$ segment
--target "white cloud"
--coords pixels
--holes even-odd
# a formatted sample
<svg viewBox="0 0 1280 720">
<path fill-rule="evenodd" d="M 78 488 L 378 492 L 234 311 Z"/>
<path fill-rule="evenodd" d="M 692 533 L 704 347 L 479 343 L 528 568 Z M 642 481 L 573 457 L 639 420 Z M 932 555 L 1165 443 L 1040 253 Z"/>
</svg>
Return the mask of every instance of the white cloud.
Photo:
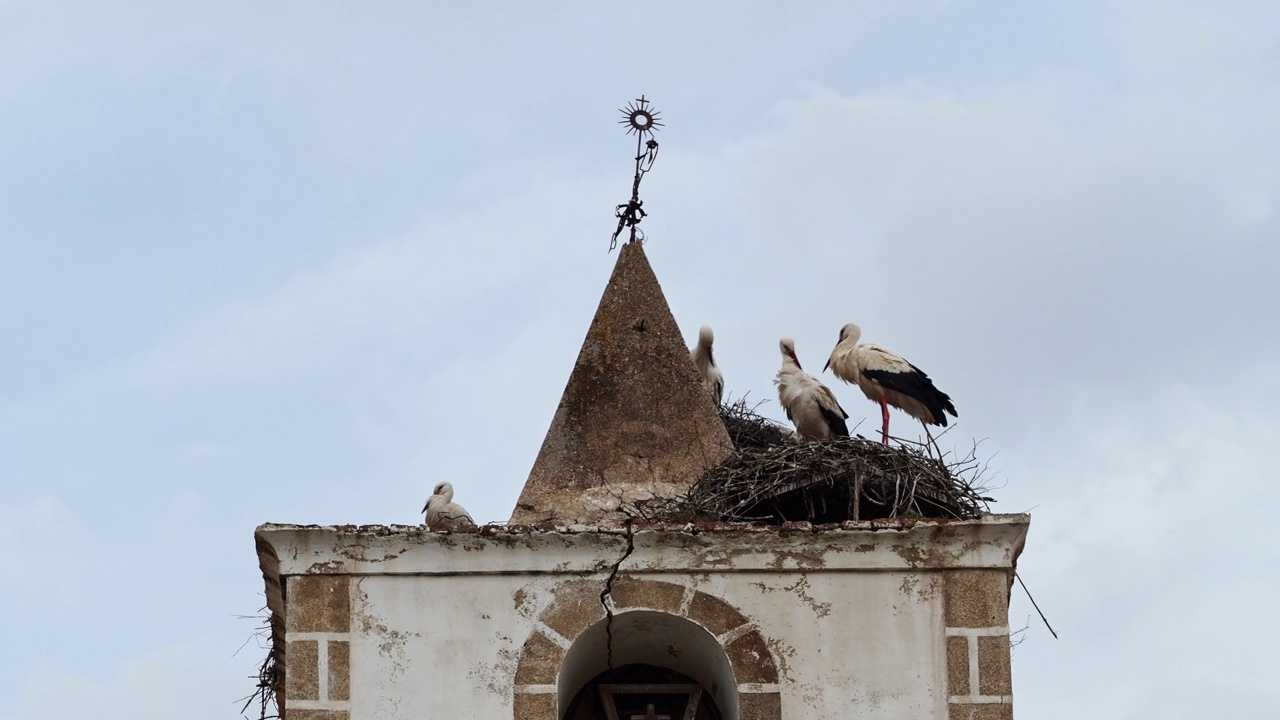
<svg viewBox="0 0 1280 720">
<path fill-rule="evenodd" d="M 781 334 L 796 336 L 802 357 L 814 365 L 827 354 L 843 321 L 862 322 L 867 338 L 908 355 L 957 394 L 965 431 L 987 436 L 1016 418 L 1069 401 L 1072 384 L 1119 381 L 1118 396 L 1165 368 L 1181 373 L 1275 362 L 1275 335 L 1259 336 L 1280 296 L 1269 270 L 1280 263 L 1278 196 L 1280 149 L 1261 124 L 1280 110 L 1276 84 L 1253 75 L 1195 77 L 1170 85 L 1171 68 L 1150 69 L 1109 90 L 1081 123 L 1077 85 L 1049 72 L 1019 84 L 959 90 L 913 82 L 850 96 L 827 91 L 780 105 L 775 130 L 714 154 L 674 159 L 679 176 L 652 180 L 655 204 L 663 202 L 668 233 L 655 242 L 652 257 L 686 325 L 715 324 L 730 389 L 771 397 L 767 382 L 777 364 L 773 344 Z M 1229 46 L 1230 37 L 1214 36 L 1204 41 Z"/>
<path fill-rule="evenodd" d="M 25 502 L 0 503 L 0 548 L 22 548 L 22 551 L 5 551 L 5 570 L 0 576 L 0 589 L 9 596 L 46 598 L 46 603 L 60 605 L 69 602 L 74 606 L 79 591 L 79 575 L 86 561 L 80 551 L 84 541 L 81 522 L 76 516 L 76 512 L 58 497 L 44 495 Z"/>
<path fill-rule="evenodd" d="M 1257 674 L 1276 640 L 1267 628 L 1219 631 L 1223 618 L 1264 605 L 1275 582 L 1252 580 L 1274 562 L 1271 412 L 1280 394 L 1271 308 L 1278 306 L 1280 149 L 1271 126 L 1279 111 L 1274 8 L 1147 4 L 1106 35 L 1120 61 L 1102 74 L 1087 65 L 1030 65 L 1013 79 L 918 77 L 911 67 L 860 68 L 857 83 L 832 47 L 805 42 L 849 27 L 819 12 L 779 41 L 773 22 L 750 13 L 713 11 L 654 28 L 653 47 L 675 46 L 640 62 L 613 34 L 559 47 L 553 60 L 540 59 L 548 29 L 572 15 L 580 30 L 608 18 L 561 13 L 513 43 L 498 31 L 473 44 L 462 30 L 481 18 L 451 17 L 440 45 L 362 17 L 258 9 L 271 17 L 138 7 L 104 27 L 120 37 L 147 36 L 106 61 L 110 43 L 72 48 L 0 22 L 0 56 L 31 72 L 0 74 L 16 105 L 75 119 L 86 67 L 138 91 L 183 74 L 193 52 L 220 49 L 219 73 L 197 105 L 215 115 L 263 111 L 234 92 L 241 81 L 262 82 L 272 102 L 308 106 L 279 120 L 315 138 L 320 187 L 374 180 L 388 154 L 435 162 L 412 180 L 424 183 L 420 226 L 320 241 L 305 260 L 280 260 L 285 280 L 251 287 L 220 286 L 161 333 L 140 334 L 122 353 L 86 354 L 79 375 L 43 377 L 0 401 L 0 450 L 25 485 L 39 485 L 43 498 L 0 506 L 0 547 L 23 547 L 17 571 L 1 581 L 17 596 L 79 597 L 77 563 L 89 565 L 105 604 L 88 617 L 68 616 L 58 626 L 77 638 L 114 611 L 136 624 L 145 571 L 96 563 L 87 537 L 110 531 L 112 557 L 198 553 L 206 573 L 175 579 L 206 602 L 193 633 L 216 623 L 209 608 L 236 601 L 218 594 L 234 583 L 260 591 L 247 534 L 254 520 L 410 522 L 436 478 L 450 478 L 478 519 L 505 519 L 545 432 L 614 258 L 604 253 L 614 204 L 626 198 L 628 138 L 620 162 L 551 161 L 512 138 L 574 145 L 574 154 L 616 130 L 609 104 L 599 133 L 579 129 L 617 79 L 675 98 L 655 171 L 644 181 L 646 249 L 686 336 L 706 321 L 716 327 L 720 361 L 733 394 L 772 399 L 778 336 L 796 337 L 805 366 L 817 370 L 843 321 L 859 321 L 870 340 L 900 350 L 936 378 L 959 404 L 955 442 L 979 436 L 1009 485 L 996 492 L 1001 510 L 1036 509 L 1023 569 L 1064 640 L 1034 636 L 1019 648 L 1015 677 L 1021 714 L 1149 717 L 1208 704 L 1205 697 L 1232 694 L 1238 715 L 1275 700 Z M 225 715 L 248 684 L 212 643 L 177 646 L 104 670 L 14 668 L 27 683 L 20 717 L 142 716 L 176 706 Z M 855 390 L 829 379 L 855 420 L 875 413 Z M 384 218 L 337 191 L 344 223 Z M 59 15 L 59 33 L 94 35 L 96 17 Z M 32 156 L 51 179 L 76 172 L 74 158 Z M 1063 687 L 1091 687 L 1089 697 L 1063 700 Z M 1246 672 L 1233 673 L 1224 659 L 1247 658 Z M 72 338 L 83 329 L 36 321 Z M 128 230 L 100 228 L 125 247 Z M 235 213 L 237 208 L 191 209 L 195 214 Z M 466 195 L 465 208 L 451 206 L 452 194 Z"/>
<path fill-rule="evenodd" d="M 1198 387 L 1175 383 L 1129 407 L 1116 407 L 1110 386 L 1095 387 L 1078 409 L 1051 427 L 1037 447 L 1015 449 L 1003 460 L 1011 481 L 1001 500 L 1038 505 L 1020 570 L 1062 639 L 1050 639 L 1019 587 L 1014 587 L 1010 622 L 1017 626 L 1030 617 L 1028 639 L 1017 648 L 1014 690 L 1022 713 L 1043 718 L 1090 716 L 1160 717 L 1162 708 L 1217 705 L 1219 712 L 1243 716 L 1264 700 L 1274 704 L 1280 697 L 1271 680 L 1271 654 L 1280 632 L 1255 616 L 1280 589 L 1280 581 L 1264 569 L 1275 565 L 1275 530 L 1268 514 L 1280 499 L 1270 447 L 1280 428 L 1269 407 L 1280 394 L 1280 379 L 1273 372 L 1257 372 L 1224 383 L 1219 389 L 1238 400 L 1226 407 L 1205 400 Z M 1089 687 L 1066 703 L 1063 688 Z M 1178 700 L 1155 698 L 1176 685 Z"/>
<path fill-rule="evenodd" d="M 45 720 L 49 718 L 99 718 L 103 720 L 140 720 L 180 717 L 211 720 L 237 717 L 242 703 L 236 701 L 252 693 L 254 682 L 247 677 L 255 670 L 256 650 L 251 646 L 231 660 L 227 660 L 227 649 L 212 642 L 192 641 L 166 647 L 146 655 L 124 660 L 100 682 L 46 667 L 31 672 L 14 715 L 6 720 Z"/>
</svg>

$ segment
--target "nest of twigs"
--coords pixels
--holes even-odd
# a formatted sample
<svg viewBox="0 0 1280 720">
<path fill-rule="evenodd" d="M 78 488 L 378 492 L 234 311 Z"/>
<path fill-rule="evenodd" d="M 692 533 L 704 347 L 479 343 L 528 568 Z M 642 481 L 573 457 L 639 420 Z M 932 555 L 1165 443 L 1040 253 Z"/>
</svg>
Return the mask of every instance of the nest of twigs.
<svg viewBox="0 0 1280 720">
<path fill-rule="evenodd" d="M 744 398 L 735 402 L 720 406 L 720 415 L 736 450 L 741 451 L 745 449 L 765 449 L 788 442 L 798 441 L 798 437 L 792 430 L 763 417 L 756 412 L 756 406 L 749 406 Z"/>
<path fill-rule="evenodd" d="M 270 720 L 280 718 L 277 693 L 281 680 L 275 637 L 272 631 L 271 615 L 269 608 L 262 608 L 264 615 L 258 618 L 261 622 L 250 639 L 246 641 L 246 645 L 252 640 L 256 640 L 259 648 L 265 651 L 265 656 L 258 666 L 257 672 L 249 677 L 256 682 L 253 692 L 243 699 L 244 703 L 241 710 L 242 717 L 250 718 L 252 714 L 257 716 L 257 720 Z M 252 712 L 250 706 L 257 706 Z"/>
<path fill-rule="evenodd" d="M 782 426 L 755 413 L 755 408 L 741 400 L 720 409 L 736 451 L 724 462 L 708 471 L 684 496 L 651 499 L 636 504 L 632 511 L 639 517 L 660 522 L 728 521 L 779 524 L 790 520 L 821 523 L 892 518 L 974 518 L 988 511 L 990 500 L 980 482 L 986 466 L 976 459 L 976 449 L 962 457 L 941 453 L 935 444 L 902 443 L 888 446 L 856 436 L 823 441 L 804 441 Z"/>
</svg>

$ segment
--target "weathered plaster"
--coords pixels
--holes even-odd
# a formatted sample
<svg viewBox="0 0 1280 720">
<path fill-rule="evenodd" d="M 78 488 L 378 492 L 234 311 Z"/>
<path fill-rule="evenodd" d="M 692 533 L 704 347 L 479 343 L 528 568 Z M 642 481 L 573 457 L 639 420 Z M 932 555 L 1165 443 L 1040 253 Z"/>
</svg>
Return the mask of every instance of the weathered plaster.
<svg viewBox="0 0 1280 720">
<path fill-rule="evenodd" d="M 1008 580 L 1028 529 L 1026 516 L 991 516 L 975 521 L 878 523 L 784 530 L 716 526 L 635 528 L 630 557 L 624 529 L 489 528 L 469 533 L 425 533 L 416 528 L 332 528 L 264 525 L 257 534 L 266 579 L 290 589 L 272 610 L 289 618 L 289 648 L 316 640 L 314 661 L 309 647 L 287 661 L 286 684 L 300 693 L 285 720 L 323 711 L 349 713 L 350 718 L 407 717 L 470 717 L 556 720 L 556 708 L 606 665 L 610 642 L 618 660 L 645 660 L 683 672 L 716 666 L 729 671 L 697 678 L 714 688 L 726 717 L 753 720 L 840 715 L 853 707 L 864 718 L 1001 717 L 1010 708 L 1007 615 Z M 600 598 L 612 574 L 612 589 L 603 599 L 614 616 L 611 626 Z"/>
<path fill-rule="evenodd" d="M 827 570 L 890 570 L 962 568 L 1009 569 L 1025 541 L 1027 518 L 1023 515 L 991 515 L 971 521 L 920 521 L 892 524 L 882 521 L 851 523 L 800 531 L 763 526 L 639 525 L 633 531 L 634 548 L 624 567 L 630 572 L 688 572 Z M 527 526 L 481 528 L 468 532 L 430 533 L 417 526 L 302 526 L 265 524 L 258 531 L 277 546 L 290 548 L 278 560 L 278 574 L 346 574 L 355 575 L 521 573 L 543 574 L 607 573 L 627 549 L 627 529 L 580 526 L 541 529 Z"/>
</svg>

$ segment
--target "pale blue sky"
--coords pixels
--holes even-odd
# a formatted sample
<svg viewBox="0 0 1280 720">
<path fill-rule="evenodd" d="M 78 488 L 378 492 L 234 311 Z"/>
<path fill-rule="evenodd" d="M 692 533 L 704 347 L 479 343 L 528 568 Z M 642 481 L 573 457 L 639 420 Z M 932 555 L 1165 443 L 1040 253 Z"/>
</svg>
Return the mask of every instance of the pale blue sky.
<svg viewBox="0 0 1280 720">
<path fill-rule="evenodd" d="M 1040 718 L 1168 718 L 1211 712 L 1258 717 L 1276 707 L 1279 633 L 1264 611 L 1280 593 L 1275 521 L 1280 489 L 1271 449 L 1280 430 L 1276 268 L 1280 265 L 1280 5 L 1264 2 L 990 2 L 602 3 L 310 3 L 0 2 L 0 554 L 0 635 L 7 650 L 0 659 L 0 719 L 137 718 L 233 716 L 260 651 L 239 648 L 262 601 L 251 530 L 261 522 L 412 523 L 433 483 L 448 478 L 477 520 L 505 520 L 532 463 L 616 255 L 606 254 L 614 205 L 629 195 L 631 140 L 618 129 L 616 109 L 643 92 L 663 111 L 662 152 L 645 185 L 649 255 L 686 337 L 712 323 L 730 394 L 772 399 L 778 336 L 795 336 L 801 360 L 817 368 L 846 321 L 925 368 L 958 404 L 957 445 L 979 437 L 1002 481 L 997 509 L 1034 513 L 1022 572 L 1063 636 L 1056 642 L 1034 621 L 1013 666 L 1019 715 Z M 826 375 L 856 422 L 879 411 Z M 1016 591 L 1011 621 L 1017 627 L 1033 612 Z"/>
</svg>

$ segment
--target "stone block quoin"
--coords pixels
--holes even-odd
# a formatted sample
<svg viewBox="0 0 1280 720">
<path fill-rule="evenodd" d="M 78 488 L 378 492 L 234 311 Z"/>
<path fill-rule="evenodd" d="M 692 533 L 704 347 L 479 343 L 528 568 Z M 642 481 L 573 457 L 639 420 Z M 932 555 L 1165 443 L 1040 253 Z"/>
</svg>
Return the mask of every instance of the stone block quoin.
<svg viewBox="0 0 1280 720">
<path fill-rule="evenodd" d="M 278 699 L 283 720 L 349 720 L 350 674 L 351 580 L 347 575 L 296 575 L 284 577 L 285 639 L 283 696 Z"/>
<path fill-rule="evenodd" d="M 1008 619 L 1008 605 L 1012 573 L 1004 569 L 957 569 L 944 571 L 944 615 L 946 630 L 946 651 L 948 707 L 950 720 L 1012 720 L 1012 692 Z"/>
</svg>

